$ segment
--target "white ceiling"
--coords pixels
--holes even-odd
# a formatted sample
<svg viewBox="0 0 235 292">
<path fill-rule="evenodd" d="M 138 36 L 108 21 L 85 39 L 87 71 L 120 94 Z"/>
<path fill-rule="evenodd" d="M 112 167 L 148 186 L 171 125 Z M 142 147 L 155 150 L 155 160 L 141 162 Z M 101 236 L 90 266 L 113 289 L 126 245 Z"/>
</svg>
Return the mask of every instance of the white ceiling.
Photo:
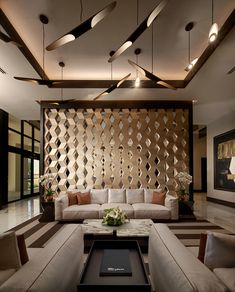
<svg viewBox="0 0 235 292">
<path fill-rule="evenodd" d="M 45 55 L 45 71 L 50 79 L 60 79 L 59 61 L 65 61 L 64 79 L 82 79 L 97 80 L 110 79 L 111 65 L 107 62 L 110 50 L 115 50 L 126 40 L 136 27 L 136 0 L 117 0 L 117 5 L 113 12 L 93 29 L 74 41 Z M 208 124 L 216 118 L 230 111 L 235 109 L 235 82 L 234 73 L 230 75 L 225 74 L 235 65 L 235 29 L 233 28 L 186 88 L 174 91 L 166 89 L 121 88 L 114 91 L 103 99 L 116 100 L 126 99 L 131 100 L 149 99 L 190 100 L 197 98 L 198 102 L 194 107 L 194 123 L 201 124 Z M 187 64 L 188 44 L 188 35 L 185 31 L 185 25 L 191 21 L 196 23 L 191 33 L 191 54 L 192 58 L 199 56 L 209 44 L 207 39 L 211 21 L 211 0 L 171 0 L 154 22 L 154 73 L 163 79 L 170 80 L 183 80 L 187 74 L 184 70 Z M 45 27 L 45 44 L 47 45 L 76 26 L 80 23 L 80 0 L 39 0 L 35 1 L 25 0 L 0 0 L 0 6 L 10 21 L 39 63 L 42 67 L 42 25 L 37 17 L 42 13 L 48 16 L 49 22 Z M 12 76 L 33 77 L 39 77 L 17 47 L 0 41 L 0 67 L 7 71 L 6 75 L 0 74 L 0 107 L 21 119 L 39 119 L 39 105 L 35 103 L 35 99 L 60 99 L 60 89 L 50 89 L 45 86 L 34 85 L 14 80 Z M 135 79 L 135 72 L 128 63 L 127 59 L 135 60 L 134 49 L 139 47 L 143 50 L 139 58 L 139 64 L 151 72 L 151 30 L 147 29 L 138 40 L 113 63 L 113 79 L 119 79 L 132 72 L 130 79 Z M 215 21 L 221 26 L 235 7 L 235 0 L 214 0 L 215 10 Z M 84 100 L 91 99 L 103 91 L 103 89 L 80 89 L 64 89 L 64 98 L 74 98 Z M 113 0 L 83 0 L 83 21 L 94 14 Z M 148 0 L 139 0 L 139 23 L 143 20 L 160 1 Z M 211 115 L 209 109 L 214 109 Z"/>
</svg>

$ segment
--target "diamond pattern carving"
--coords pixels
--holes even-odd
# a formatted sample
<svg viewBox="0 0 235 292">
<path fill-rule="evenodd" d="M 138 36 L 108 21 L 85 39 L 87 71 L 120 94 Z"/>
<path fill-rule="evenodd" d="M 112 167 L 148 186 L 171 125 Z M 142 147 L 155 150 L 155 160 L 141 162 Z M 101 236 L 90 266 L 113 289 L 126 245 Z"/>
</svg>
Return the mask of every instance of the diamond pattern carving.
<svg viewBox="0 0 235 292">
<path fill-rule="evenodd" d="M 140 187 L 153 188 L 159 187 L 168 190 L 170 194 L 175 195 L 176 182 L 175 177 L 179 171 L 188 171 L 189 160 L 188 109 L 111 109 L 107 108 L 67 109 L 49 109 L 44 109 L 44 172 L 56 173 L 56 179 L 51 187 L 58 192 L 63 192 L 77 188 L 102 188 L 106 187 L 115 188 L 136 188 Z"/>
</svg>

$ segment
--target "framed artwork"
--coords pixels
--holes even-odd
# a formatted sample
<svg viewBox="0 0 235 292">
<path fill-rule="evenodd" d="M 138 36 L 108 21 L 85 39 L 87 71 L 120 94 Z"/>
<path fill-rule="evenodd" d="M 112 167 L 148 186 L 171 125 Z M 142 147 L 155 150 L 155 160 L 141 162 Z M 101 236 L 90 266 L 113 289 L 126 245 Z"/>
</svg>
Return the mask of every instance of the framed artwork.
<svg viewBox="0 0 235 292">
<path fill-rule="evenodd" d="M 230 131 L 214 137 L 214 188 L 220 190 L 230 191 L 235 192 L 235 129 Z"/>
</svg>

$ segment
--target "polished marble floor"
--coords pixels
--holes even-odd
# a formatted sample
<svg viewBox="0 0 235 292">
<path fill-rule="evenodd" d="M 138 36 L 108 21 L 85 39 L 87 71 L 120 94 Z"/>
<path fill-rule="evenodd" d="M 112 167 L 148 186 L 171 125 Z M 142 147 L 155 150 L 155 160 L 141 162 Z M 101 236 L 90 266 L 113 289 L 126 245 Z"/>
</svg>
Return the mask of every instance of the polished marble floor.
<svg viewBox="0 0 235 292">
<path fill-rule="evenodd" d="M 24 222 L 40 213 L 39 200 L 39 196 L 35 197 L 34 197 L 11 203 L 6 206 L 1 210 L 0 211 L 0 233 L 12 228 L 21 223 Z"/>
<path fill-rule="evenodd" d="M 206 193 L 195 193 L 194 196 L 195 203 L 194 204 L 194 212 L 197 217 L 205 219 L 222 227 L 234 233 L 235 233 L 235 209 L 225 206 L 213 203 L 206 201 Z M 32 197 L 34 198 L 26 199 L 20 201 L 8 204 L 4 209 L 0 210 L 0 233 L 5 231 L 39 214 L 40 213 L 39 202 L 39 197 Z"/>
</svg>

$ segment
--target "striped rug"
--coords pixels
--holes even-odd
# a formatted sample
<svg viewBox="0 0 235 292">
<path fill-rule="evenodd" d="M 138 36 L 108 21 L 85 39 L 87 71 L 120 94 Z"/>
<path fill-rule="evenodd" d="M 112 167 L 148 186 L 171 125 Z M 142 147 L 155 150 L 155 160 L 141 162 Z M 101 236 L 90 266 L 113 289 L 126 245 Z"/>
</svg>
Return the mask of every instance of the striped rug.
<svg viewBox="0 0 235 292">
<path fill-rule="evenodd" d="M 45 246 L 48 240 L 58 232 L 64 225 L 63 223 L 59 223 L 56 221 L 52 222 L 44 223 L 38 221 L 40 215 L 35 217 L 11 229 L 15 231 L 17 235 L 24 233 L 27 248 L 41 248 Z M 172 231 L 183 244 L 187 247 L 191 248 L 198 247 L 199 245 L 200 234 L 207 231 L 212 231 L 230 234 L 230 232 L 214 224 L 207 221 L 193 221 L 189 222 L 166 223 Z"/>
</svg>

